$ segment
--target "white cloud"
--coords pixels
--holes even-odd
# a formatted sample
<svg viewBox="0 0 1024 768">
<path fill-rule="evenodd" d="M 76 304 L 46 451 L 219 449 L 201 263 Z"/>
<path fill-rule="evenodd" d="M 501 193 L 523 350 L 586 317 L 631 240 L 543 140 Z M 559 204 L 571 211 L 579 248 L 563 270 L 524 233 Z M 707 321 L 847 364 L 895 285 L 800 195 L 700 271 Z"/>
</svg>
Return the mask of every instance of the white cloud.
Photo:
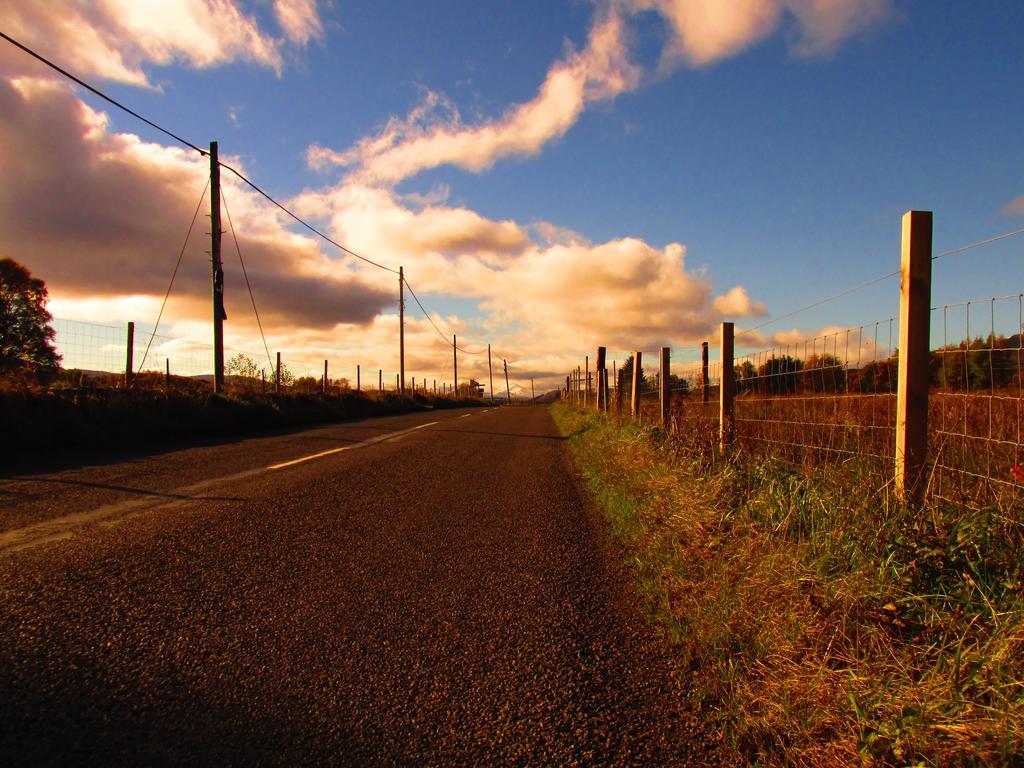
<svg viewBox="0 0 1024 768">
<path fill-rule="evenodd" d="M 323 27 L 317 8 L 317 0 L 274 0 L 274 11 L 278 22 L 288 39 L 300 45 L 305 45 L 312 39 L 318 40 L 323 38 Z"/>
<path fill-rule="evenodd" d="M 713 306 L 721 315 L 729 317 L 740 317 L 759 316 L 765 314 L 766 308 L 763 303 L 751 301 L 746 290 L 743 286 L 735 286 L 728 292 L 714 299 Z"/>
<path fill-rule="evenodd" d="M 84 76 L 96 76 L 142 86 L 151 85 L 143 65 L 150 64 L 162 66 L 178 63 L 197 68 L 209 68 L 240 60 L 281 72 L 284 41 L 262 30 L 254 17 L 243 12 L 234 0 L 116 0 L 66 0 L 62 2 L 7 2 L 0 5 L 0 27 L 13 37 Z M 323 34 L 316 4 L 310 0 L 276 0 L 275 12 L 288 41 L 301 46 Z M 0 67 L 8 74 L 41 74 L 41 65 L 7 44 L 0 53 Z"/>
</svg>

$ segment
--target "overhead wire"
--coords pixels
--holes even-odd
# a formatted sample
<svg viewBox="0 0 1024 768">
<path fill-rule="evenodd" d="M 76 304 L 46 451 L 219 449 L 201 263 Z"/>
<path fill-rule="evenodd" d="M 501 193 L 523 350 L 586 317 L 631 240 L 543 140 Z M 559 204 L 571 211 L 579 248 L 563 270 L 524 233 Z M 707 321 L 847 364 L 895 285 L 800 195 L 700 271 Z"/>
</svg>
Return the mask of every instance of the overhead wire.
<svg viewBox="0 0 1024 768">
<path fill-rule="evenodd" d="M 175 279 L 181 264 L 191 234 L 210 185 L 209 177 L 200 197 L 182 246 L 166 292 L 159 311 L 158 316 L 138 369 L 138 373 L 142 371 L 152 344 L 158 329 Z"/>
<path fill-rule="evenodd" d="M 409 291 L 415 302 L 428 321 L 441 338 L 450 346 L 454 346 L 454 348 L 466 354 L 474 355 L 478 355 L 487 351 L 486 347 L 479 351 L 473 352 L 453 344 L 446 334 L 440 330 L 438 326 L 431 317 L 418 298 L 415 292 L 407 279 L 404 279 L 405 286 Z"/>
<path fill-rule="evenodd" d="M 209 155 L 208 150 L 204 150 L 167 129 L 144 117 L 118 101 L 104 93 L 18 41 L 0 30 L 0 37 L 49 67 L 88 90 L 97 96 L 140 120 L 155 129 L 205 156 Z"/>
<path fill-rule="evenodd" d="M 273 370 L 275 367 L 271 357 L 252 289 L 233 224 L 226 198 L 221 189 L 221 196 L 229 224 L 229 228 L 233 239 L 238 256 L 258 327 L 265 350 L 267 356 L 269 369 Z"/>
<path fill-rule="evenodd" d="M 65 77 L 112 105 L 203 156 L 209 156 L 209 152 L 168 129 L 147 118 L 45 57 L 5 33 L 0 32 L 0 37 Z M 383 270 L 398 274 L 398 270 L 366 257 L 332 238 L 277 200 L 239 170 L 228 164 L 218 160 L 218 165 L 232 174 L 258 194 L 307 230 L 348 255 Z M 410 287 L 410 291 L 420 308 L 442 338 L 448 339 L 439 329 Z M 482 354 L 457 347 L 455 347 L 467 354 Z"/>
</svg>

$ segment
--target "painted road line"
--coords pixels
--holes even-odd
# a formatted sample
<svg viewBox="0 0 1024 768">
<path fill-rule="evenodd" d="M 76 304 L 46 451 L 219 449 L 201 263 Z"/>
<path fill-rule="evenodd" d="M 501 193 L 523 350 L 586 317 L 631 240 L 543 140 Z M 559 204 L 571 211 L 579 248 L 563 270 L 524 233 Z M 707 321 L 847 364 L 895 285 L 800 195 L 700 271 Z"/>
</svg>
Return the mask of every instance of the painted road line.
<svg viewBox="0 0 1024 768">
<path fill-rule="evenodd" d="M 391 440 L 429 426 L 439 423 L 438 421 L 434 421 L 401 431 L 390 433 L 349 445 L 329 450 L 268 466 L 266 470 L 277 470 L 338 453 L 372 445 Z"/>
<path fill-rule="evenodd" d="M 101 506 L 92 510 L 74 513 L 16 529 L 0 532 L 0 555 L 11 554 L 43 544 L 72 538 L 78 530 L 96 526 L 110 526 L 144 513 L 178 508 L 204 499 L 202 494 L 231 483 L 258 475 L 272 469 L 281 468 L 323 456 L 394 439 L 441 422 L 434 421 L 408 429 L 386 434 L 357 443 L 277 465 L 251 469 L 160 492 L 136 491 L 144 496 Z"/>
</svg>

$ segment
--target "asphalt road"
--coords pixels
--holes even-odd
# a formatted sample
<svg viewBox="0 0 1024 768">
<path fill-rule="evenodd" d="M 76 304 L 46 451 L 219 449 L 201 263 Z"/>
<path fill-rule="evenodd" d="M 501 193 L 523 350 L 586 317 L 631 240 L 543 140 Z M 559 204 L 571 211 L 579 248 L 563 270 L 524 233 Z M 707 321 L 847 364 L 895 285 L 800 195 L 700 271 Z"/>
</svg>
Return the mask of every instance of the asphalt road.
<svg viewBox="0 0 1024 768">
<path fill-rule="evenodd" d="M 20 474 L 0 481 L 0 765 L 86 765 L 601 765 L 714 764 L 712 749 L 696 716 L 684 704 L 686 675 L 636 608 L 627 573 L 572 471 L 566 448 L 544 407 L 409 414 L 81 465 L 50 473 Z"/>
</svg>

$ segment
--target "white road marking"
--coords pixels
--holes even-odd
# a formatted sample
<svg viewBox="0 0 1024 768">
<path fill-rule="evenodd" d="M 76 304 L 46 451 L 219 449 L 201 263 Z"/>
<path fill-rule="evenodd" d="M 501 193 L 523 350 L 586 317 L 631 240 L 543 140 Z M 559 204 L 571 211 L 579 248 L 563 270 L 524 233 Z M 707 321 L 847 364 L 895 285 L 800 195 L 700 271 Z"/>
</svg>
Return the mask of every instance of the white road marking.
<svg viewBox="0 0 1024 768">
<path fill-rule="evenodd" d="M 349 445 L 325 451 L 288 461 L 269 466 L 266 470 L 277 470 L 309 461 L 326 456 L 367 446 L 391 440 L 440 422 L 434 421 L 401 431 L 390 433 Z"/>
<path fill-rule="evenodd" d="M 263 468 L 255 468 L 144 496 L 101 506 L 95 509 L 76 513 L 0 533 L 0 554 L 9 554 L 49 542 L 70 539 L 76 529 L 92 525 L 111 526 L 138 515 L 158 510 L 173 509 L 201 499 L 192 497 L 196 494 L 231 482 L 329 455 L 392 440 L 441 422 L 434 421 L 407 429 L 382 435 L 349 445 Z M 46 478 L 36 478 L 44 482 Z"/>
</svg>

